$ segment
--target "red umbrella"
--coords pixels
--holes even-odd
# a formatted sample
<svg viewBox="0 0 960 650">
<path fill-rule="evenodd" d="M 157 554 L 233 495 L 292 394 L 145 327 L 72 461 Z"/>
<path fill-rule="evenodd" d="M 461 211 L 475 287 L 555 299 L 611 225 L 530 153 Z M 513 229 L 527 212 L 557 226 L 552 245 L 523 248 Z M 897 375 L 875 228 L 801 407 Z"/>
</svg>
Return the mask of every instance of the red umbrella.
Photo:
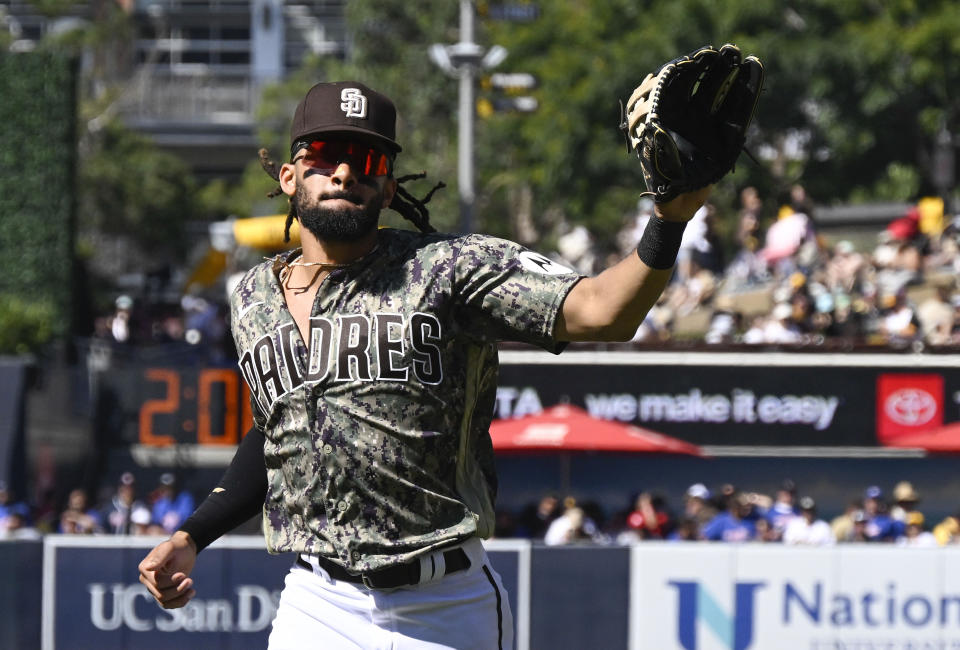
<svg viewBox="0 0 960 650">
<path fill-rule="evenodd" d="M 960 422 L 955 422 L 943 426 L 912 434 L 898 436 L 886 442 L 888 446 L 923 449 L 934 452 L 960 452 Z"/>
<path fill-rule="evenodd" d="M 490 432 L 495 452 L 525 451 L 593 451 L 651 453 L 670 453 L 703 456 L 701 449 L 696 445 L 643 428 L 594 417 L 579 407 L 568 405 L 559 405 L 547 409 L 540 414 L 511 419 L 496 420 L 491 423 Z"/>
</svg>

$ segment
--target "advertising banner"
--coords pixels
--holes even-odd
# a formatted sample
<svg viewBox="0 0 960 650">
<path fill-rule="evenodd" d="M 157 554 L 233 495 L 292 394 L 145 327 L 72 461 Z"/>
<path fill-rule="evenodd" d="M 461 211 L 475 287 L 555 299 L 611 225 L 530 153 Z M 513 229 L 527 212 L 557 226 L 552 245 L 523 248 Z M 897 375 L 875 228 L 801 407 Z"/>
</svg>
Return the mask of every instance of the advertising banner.
<svg viewBox="0 0 960 650">
<path fill-rule="evenodd" d="M 960 419 L 960 366 L 957 359 L 922 357 L 924 368 L 918 369 L 920 358 L 890 355 L 859 358 L 840 355 L 726 354 L 693 354 L 589 353 L 572 351 L 556 356 L 539 353 L 503 353 L 495 417 L 502 418 L 525 416 L 557 403 L 569 403 L 586 409 L 592 416 L 633 424 L 702 445 L 799 446 L 875 446 L 899 435 L 908 435 Z"/>
<path fill-rule="evenodd" d="M 858 545 L 825 549 L 807 549 L 781 546 L 644 544 L 634 547 L 631 567 L 630 646 L 631 650 L 767 650 L 870 650 L 942 650 L 960 648 L 960 549 L 915 549 Z"/>
<path fill-rule="evenodd" d="M 527 540 L 492 540 L 485 543 L 491 562 L 502 577 L 514 617 L 516 650 L 602 648 L 642 650 L 960 650 L 960 547 L 910 549 L 888 545 L 847 544 L 829 548 L 788 547 L 780 545 L 644 542 L 630 547 L 579 546 L 549 547 L 533 545 Z M 259 537 L 226 537 L 205 550 L 194 571 L 198 594 L 184 609 L 161 610 L 137 579 L 137 564 L 157 540 L 150 538 L 87 538 L 52 535 L 44 540 L 41 650 L 212 648 L 264 648 L 291 556 L 268 556 Z"/>
<path fill-rule="evenodd" d="M 237 536 L 222 538 L 202 553 L 192 574 L 198 594 L 182 609 L 162 610 L 138 579 L 138 564 L 160 538 L 96 537 L 50 535 L 44 541 L 42 650 L 71 650 L 203 648 L 236 649 L 265 648 L 285 577 L 293 561 L 293 554 L 269 555 L 260 536 Z M 529 542 L 520 541 L 488 542 L 489 557 L 503 580 L 514 613 L 517 639 L 526 639 L 529 634 Z M 526 642 L 517 644 L 518 650 L 527 649 Z M 525 613 L 520 623 L 517 612 Z"/>
<path fill-rule="evenodd" d="M 292 555 L 271 556 L 264 550 L 262 538 L 228 538 L 204 551 L 193 572 L 197 596 L 183 608 L 172 610 L 161 609 L 138 579 L 138 564 L 160 538 L 99 538 L 49 536 L 45 543 L 43 649 L 98 650 L 105 648 L 135 648 L 145 650 L 194 647 L 236 649 L 266 646 L 284 576 L 292 563 Z"/>
<path fill-rule="evenodd" d="M 945 380 L 943 375 L 934 373 L 880 373 L 877 378 L 877 438 L 880 443 L 885 444 L 895 442 L 897 438 L 907 437 L 917 432 L 938 427 L 943 424 L 945 415 Z"/>
<path fill-rule="evenodd" d="M 592 416 L 632 424 L 700 445 L 798 446 L 819 447 L 884 445 L 960 420 L 960 358 L 913 355 L 829 355 L 825 354 L 590 352 L 571 350 L 560 355 L 502 350 L 495 418 L 508 418 L 532 414 L 564 402 L 586 409 Z M 230 451 L 252 424 L 248 389 L 236 368 L 159 367 L 136 365 L 105 373 L 99 380 L 101 421 L 115 445 L 160 450 L 172 447 Z"/>
</svg>

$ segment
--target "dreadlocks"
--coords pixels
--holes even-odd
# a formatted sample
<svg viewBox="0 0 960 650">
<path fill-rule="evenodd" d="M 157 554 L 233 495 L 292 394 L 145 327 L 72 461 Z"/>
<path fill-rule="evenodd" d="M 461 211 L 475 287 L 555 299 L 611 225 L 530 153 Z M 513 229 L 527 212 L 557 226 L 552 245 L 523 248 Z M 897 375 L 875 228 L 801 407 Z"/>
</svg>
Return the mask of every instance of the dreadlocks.
<svg viewBox="0 0 960 650">
<path fill-rule="evenodd" d="M 409 221 L 419 230 L 424 233 L 436 232 L 435 228 L 429 223 L 429 212 L 426 205 L 432 198 L 436 191 L 447 186 L 442 181 L 437 183 L 422 199 L 417 199 L 401 185 L 405 182 L 425 178 L 428 174 L 424 171 L 418 174 L 411 174 L 396 178 L 398 184 L 397 191 L 388 207 L 396 212 Z M 261 148 L 258 152 L 259 161 L 265 172 L 275 181 L 279 181 L 279 169 L 265 148 Z M 285 225 L 284 241 L 289 242 L 292 223 L 297 217 L 295 204 L 291 201 Z M 273 198 L 283 193 L 279 185 L 267 194 L 267 198 Z"/>
</svg>

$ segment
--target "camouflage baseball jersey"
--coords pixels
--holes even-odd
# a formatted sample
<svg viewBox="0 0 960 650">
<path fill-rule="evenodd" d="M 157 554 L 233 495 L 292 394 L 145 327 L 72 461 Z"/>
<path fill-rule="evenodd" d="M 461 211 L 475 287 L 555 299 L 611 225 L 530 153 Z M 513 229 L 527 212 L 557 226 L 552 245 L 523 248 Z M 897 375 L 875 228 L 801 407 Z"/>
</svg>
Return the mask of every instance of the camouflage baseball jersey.
<svg viewBox="0 0 960 650">
<path fill-rule="evenodd" d="M 494 409 L 498 367 L 496 343 L 499 339 L 527 342 L 557 352 L 563 347 L 552 336 L 559 307 L 579 276 L 545 257 L 504 240 L 478 235 L 459 237 L 381 229 L 377 249 L 349 266 L 331 271 L 317 289 L 306 345 L 287 307 L 277 276 L 278 261 L 265 261 L 248 272 L 231 295 L 232 327 L 243 375 L 250 388 L 255 422 L 266 434 L 264 454 L 269 479 L 263 522 L 268 551 L 317 553 L 335 559 L 354 572 L 377 569 L 471 536 L 489 537 L 493 532 L 496 485 L 489 428 Z"/>
</svg>

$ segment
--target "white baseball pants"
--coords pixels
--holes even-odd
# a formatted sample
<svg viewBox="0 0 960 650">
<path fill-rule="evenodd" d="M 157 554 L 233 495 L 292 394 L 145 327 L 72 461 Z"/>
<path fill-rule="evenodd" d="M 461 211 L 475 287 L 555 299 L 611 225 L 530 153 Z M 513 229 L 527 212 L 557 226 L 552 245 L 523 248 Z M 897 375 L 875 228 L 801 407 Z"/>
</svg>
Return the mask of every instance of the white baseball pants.
<svg viewBox="0 0 960 650">
<path fill-rule="evenodd" d="M 433 582 L 388 591 L 372 590 L 362 585 L 333 579 L 319 566 L 310 571 L 295 564 L 287 575 L 269 641 L 269 650 L 511 650 L 513 646 L 513 619 L 508 600 L 499 575 L 494 571 L 479 539 L 471 539 L 462 546 L 472 563 L 468 569 L 447 575 Z"/>
</svg>

